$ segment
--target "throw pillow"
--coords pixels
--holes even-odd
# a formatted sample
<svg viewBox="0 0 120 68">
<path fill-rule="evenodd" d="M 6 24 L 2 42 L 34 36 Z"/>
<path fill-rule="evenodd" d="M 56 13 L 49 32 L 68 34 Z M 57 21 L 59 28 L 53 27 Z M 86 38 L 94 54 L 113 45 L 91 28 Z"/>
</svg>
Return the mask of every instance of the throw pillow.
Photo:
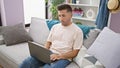
<svg viewBox="0 0 120 68">
<path fill-rule="evenodd" d="M 81 68 L 104 68 L 104 66 L 94 57 L 86 53 L 87 50 L 83 45 L 80 51 L 77 56 L 73 59 L 79 66 Z"/>
<path fill-rule="evenodd" d="M 90 31 L 90 29 L 94 29 L 96 27 L 91 27 L 86 25 L 76 24 L 78 27 L 82 29 L 85 40 L 86 39 Z M 52 27 L 52 26 L 61 22 L 58 20 L 47 20 L 46 22 L 49 29 L 50 31 Z"/>
<path fill-rule="evenodd" d="M 85 40 L 84 38 L 83 45 L 88 49 L 90 47 L 97 37 L 100 32 L 100 30 L 98 29 L 91 29 L 89 33 L 87 38 Z"/>
<path fill-rule="evenodd" d="M 86 39 L 90 31 L 90 29 L 94 29 L 96 27 L 91 27 L 86 25 L 76 24 L 78 27 L 82 29 L 84 37 L 84 39 Z"/>
<path fill-rule="evenodd" d="M 52 27 L 52 26 L 61 22 L 58 20 L 47 20 L 46 22 L 49 29 L 50 31 Z"/>
<path fill-rule="evenodd" d="M 17 24 L 13 26 L 6 26 L 2 27 L 2 30 L 1 31 L 3 35 L 4 40 L 6 45 L 11 45 L 20 43 L 28 41 L 32 41 L 32 39 L 29 35 L 25 29 L 24 25 L 22 24 L 24 23 L 19 23 L 21 24 Z"/>
<path fill-rule="evenodd" d="M 37 17 L 32 17 L 30 26 L 29 33 L 33 40 L 33 41 L 43 45 L 43 43 L 44 45 L 46 41 L 49 33 L 49 28 L 48 30 L 47 24 L 45 19 L 35 18 Z"/>
<path fill-rule="evenodd" d="M 114 32 L 107 27 L 105 27 L 101 32 L 95 41 L 88 50 L 87 52 L 92 55 L 96 57 L 106 68 L 118 68 L 120 64 L 120 34 Z"/>
</svg>

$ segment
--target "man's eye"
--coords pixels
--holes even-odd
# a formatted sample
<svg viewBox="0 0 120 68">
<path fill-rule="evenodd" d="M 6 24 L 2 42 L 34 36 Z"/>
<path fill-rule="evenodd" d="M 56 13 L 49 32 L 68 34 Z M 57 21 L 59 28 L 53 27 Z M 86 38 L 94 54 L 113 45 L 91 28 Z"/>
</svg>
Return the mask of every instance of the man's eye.
<svg viewBox="0 0 120 68">
<path fill-rule="evenodd" d="M 62 15 L 62 17 L 65 17 L 65 15 Z"/>
<path fill-rule="evenodd" d="M 57 15 L 60 17 L 61 17 L 61 15 Z"/>
</svg>

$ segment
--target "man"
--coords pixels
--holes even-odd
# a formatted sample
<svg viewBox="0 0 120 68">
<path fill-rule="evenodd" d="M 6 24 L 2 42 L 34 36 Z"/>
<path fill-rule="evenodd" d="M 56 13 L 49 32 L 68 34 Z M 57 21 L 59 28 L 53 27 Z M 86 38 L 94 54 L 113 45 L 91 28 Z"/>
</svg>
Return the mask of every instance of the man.
<svg viewBox="0 0 120 68">
<path fill-rule="evenodd" d="M 20 68 L 38 68 L 43 65 L 43 68 L 64 68 L 72 61 L 72 57 L 73 58 L 77 55 L 79 51 L 82 46 L 83 38 L 83 34 L 81 29 L 76 26 L 76 25 L 71 22 L 72 14 L 72 9 L 69 5 L 65 4 L 60 4 L 62 5 L 57 6 L 58 14 L 59 19 L 61 23 L 59 24 L 54 25 L 51 30 L 46 43 L 45 46 L 45 48 L 49 49 L 53 54 L 51 54 L 50 58 L 53 62 L 50 64 L 46 64 L 36 59 L 37 58 L 30 57 L 24 61 L 22 65 L 21 64 Z"/>
</svg>

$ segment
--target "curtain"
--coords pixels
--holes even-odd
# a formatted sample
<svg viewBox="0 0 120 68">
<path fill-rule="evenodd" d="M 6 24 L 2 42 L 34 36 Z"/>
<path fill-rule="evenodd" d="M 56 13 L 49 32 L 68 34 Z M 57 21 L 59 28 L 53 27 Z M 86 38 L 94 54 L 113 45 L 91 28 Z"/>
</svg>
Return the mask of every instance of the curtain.
<svg viewBox="0 0 120 68">
<path fill-rule="evenodd" d="M 96 22 L 95 22 L 97 26 L 97 28 L 102 29 L 106 26 L 107 26 L 108 22 L 109 15 L 109 11 L 107 7 L 108 0 L 100 0 L 99 8 L 98 15 L 97 14 Z"/>
</svg>

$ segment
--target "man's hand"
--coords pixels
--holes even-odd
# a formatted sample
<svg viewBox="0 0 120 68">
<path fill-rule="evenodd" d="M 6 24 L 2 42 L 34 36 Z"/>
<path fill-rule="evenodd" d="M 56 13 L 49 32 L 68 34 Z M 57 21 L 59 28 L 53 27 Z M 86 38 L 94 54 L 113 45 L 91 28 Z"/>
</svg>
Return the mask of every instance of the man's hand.
<svg viewBox="0 0 120 68">
<path fill-rule="evenodd" d="M 55 61 L 61 59 L 60 56 L 61 55 L 55 54 L 51 54 L 50 56 L 50 60 Z"/>
<path fill-rule="evenodd" d="M 76 57 L 74 56 L 78 56 L 77 55 L 79 51 L 80 50 L 74 50 L 66 53 L 60 54 L 51 54 L 50 57 L 51 60 L 54 61 L 62 59 L 70 59 Z"/>
<path fill-rule="evenodd" d="M 44 47 L 47 49 L 49 49 L 52 43 L 48 41 L 46 42 Z"/>
</svg>

